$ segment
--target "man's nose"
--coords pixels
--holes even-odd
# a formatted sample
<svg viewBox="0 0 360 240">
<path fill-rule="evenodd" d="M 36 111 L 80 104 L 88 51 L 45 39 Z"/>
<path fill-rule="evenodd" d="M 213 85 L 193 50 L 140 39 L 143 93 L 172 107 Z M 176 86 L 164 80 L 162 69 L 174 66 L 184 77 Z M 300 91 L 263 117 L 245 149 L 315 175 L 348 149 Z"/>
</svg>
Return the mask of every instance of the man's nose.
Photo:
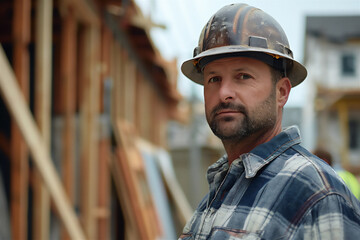
<svg viewBox="0 0 360 240">
<path fill-rule="evenodd" d="M 223 80 L 220 87 L 219 94 L 220 99 L 225 102 L 233 100 L 235 96 L 235 89 L 233 85 L 230 81 Z"/>
</svg>

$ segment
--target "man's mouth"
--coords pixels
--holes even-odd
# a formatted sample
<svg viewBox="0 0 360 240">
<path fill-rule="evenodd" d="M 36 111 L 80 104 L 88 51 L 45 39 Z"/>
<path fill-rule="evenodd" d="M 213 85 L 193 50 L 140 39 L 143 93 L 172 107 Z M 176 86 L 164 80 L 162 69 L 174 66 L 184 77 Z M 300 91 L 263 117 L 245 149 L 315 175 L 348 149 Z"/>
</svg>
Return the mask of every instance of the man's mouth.
<svg viewBox="0 0 360 240">
<path fill-rule="evenodd" d="M 240 111 L 234 110 L 222 110 L 217 112 L 216 112 L 215 116 L 216 116 L 223 115 L 221 116 L 228 115 L 232 115 L 241 113 Z"/>
<path fill-rule="evenodd" d="M 246 110 L 244 106 L 239 104 L 229 103 L 222 103 L 218 105 L 212 110 L 211 116 L 212 114 L 213 118 L 220 117 L 231 117 L 231 118 L 239 114 L 247 115 L 246 114 Z"/>
</svg>

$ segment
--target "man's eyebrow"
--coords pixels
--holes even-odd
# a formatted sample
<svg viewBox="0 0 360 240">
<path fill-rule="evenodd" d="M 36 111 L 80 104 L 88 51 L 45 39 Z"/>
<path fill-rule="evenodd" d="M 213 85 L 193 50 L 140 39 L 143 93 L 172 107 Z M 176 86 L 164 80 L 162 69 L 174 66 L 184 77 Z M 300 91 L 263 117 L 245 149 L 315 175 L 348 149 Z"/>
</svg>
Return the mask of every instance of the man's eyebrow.
<svg viewBox="0 0 360 240">
<path fill-rule="evenodd" d="M 241 68 L 237 68 L 233 70 L 234 72 L 245 71 L 249 71 L 249 69 L 244 67 L 239 67 Z"/>
<path fill-rule="evenodd" d="M 249 74 L 255 74 L 254 69 L 253 69 L 249 67 L 239 67 L 241 68 L 237 68 L 232 71 L 236 73 L 241 72 Z"/>
<path fill-rule="evenodd" d="M 217 74 L 217 71 L 216 70 L 212 70 L 208 72 L 206 72 L 207 75 L 209 75 Z M 205 73 L 205 71 L 203 72 Z"/>
<path fill-rule="evenodd" d="M 251 69 L 247 67 L 238 67 L 240 68 L 236 68 L 232 70 L 229 71 L 234 72 L 240 72 L 244 71 L 247 72 L 251 72 Z M 218 74 L 218 71 L 216 70 L 211 70 L 207 72 L 206 73 L 208 75 Z M 205 71 L 203 72 L 205 73 Z"/>
</svg>

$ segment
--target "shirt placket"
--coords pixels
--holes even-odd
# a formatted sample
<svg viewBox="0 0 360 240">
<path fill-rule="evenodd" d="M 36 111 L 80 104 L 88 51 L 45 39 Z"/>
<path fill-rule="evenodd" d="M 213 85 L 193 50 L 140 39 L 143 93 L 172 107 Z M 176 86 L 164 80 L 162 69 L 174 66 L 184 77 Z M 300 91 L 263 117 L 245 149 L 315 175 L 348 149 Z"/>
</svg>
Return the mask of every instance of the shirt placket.
<svg viewBox="0 0 360 240">
<path fill-rule="evenodd" d="M 213 198 L 209 201 L 209 203 L 207 207 L 204 211 L 201 218 L 201 222 L 199 225 L 199 229 L 198 234 L 195 239 L 196 240 L 204 239 L 204 237 L 209 235 L 211 231 L 212 226 L 215 219 L 214 215 L 216 214 L 216 209 L 212 208 L 213 204 L 217 197 L 219 192 L 221 191 L 221 189 L 225 182 L 230 171 L 231 167 L 230 167 L 221 183 L 217 189 L 215 194 Z"/>
<path fill-rule="evenodd" d="M 201 233 L 194 239 L 206 239 L 206 237 L 210 234 L 217 216 L 216 217 L 218 210 L 221 206 L 213 207 L 218 204 L 221 205 L 223 198 L 222 200 L 222 195 L 229 191 L 230 191 L 231 188 L 234 182 L 233 182 L 229 180 L 229 175 L 231 174 L 232 166 L 230 166 L 225 176 L 218 187 L 214 196 L 209 202 L 210 202 L 207 207 L 204 211 L 201 220 L 200 229 L 199 233 Z"/>
</svg>

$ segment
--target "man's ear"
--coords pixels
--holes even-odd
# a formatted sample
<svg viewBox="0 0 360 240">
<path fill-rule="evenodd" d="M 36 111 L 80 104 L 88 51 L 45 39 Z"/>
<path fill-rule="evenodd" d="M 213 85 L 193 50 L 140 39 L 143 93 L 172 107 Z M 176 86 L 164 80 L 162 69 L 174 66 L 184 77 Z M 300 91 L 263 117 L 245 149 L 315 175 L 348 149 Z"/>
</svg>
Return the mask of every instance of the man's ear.
<svg viewBox="0 0 360 240">
<path fill-rule="evenodd" d="M 283 108 L 287 101 L 291 90 L 291 85 L 290 80 L 286 77 L 284 77 L 277 82 L 277 102 L 279 107 L 282 108 Z"/>
</svg>

